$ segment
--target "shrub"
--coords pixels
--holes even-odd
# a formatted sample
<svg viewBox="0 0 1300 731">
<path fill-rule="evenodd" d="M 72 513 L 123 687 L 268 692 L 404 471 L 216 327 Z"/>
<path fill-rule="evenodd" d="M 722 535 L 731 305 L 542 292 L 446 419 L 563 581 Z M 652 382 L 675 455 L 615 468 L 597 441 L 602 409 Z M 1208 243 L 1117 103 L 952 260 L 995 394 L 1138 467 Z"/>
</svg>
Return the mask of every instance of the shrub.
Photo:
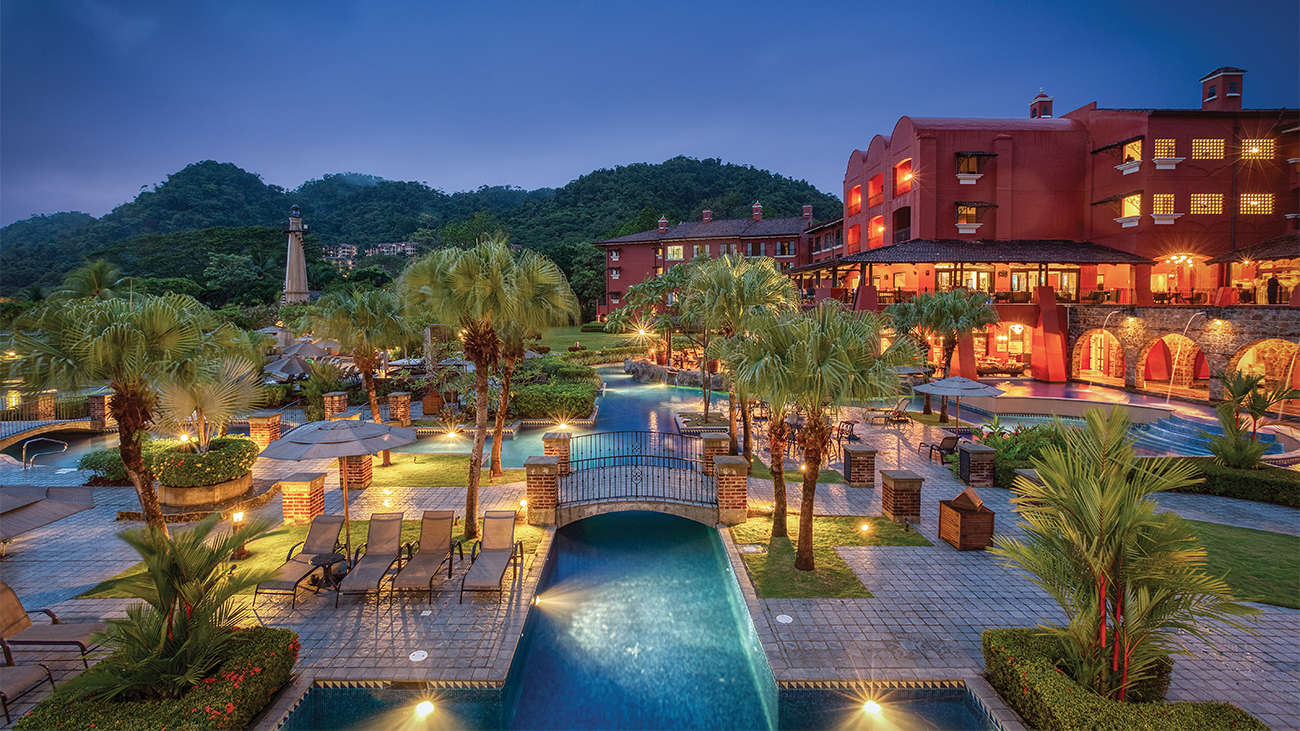
<svg viewBox="0 0 1300 731">
<path fill-rule="evenodd" d="M 581 332 L 605 332 L 605 323 L 599 322 L 589 322 L 582 325 L 580 329 Z"/>
<path fill-rule="evenodd" d="M 73 700 L 51 697 L 45 699 L 15 724 L 14 729 L 34 730 L 61 728 L 128 729 L 161 728 L 177 731 L 246 728 L 269 702 L 277 691 L 289 682 L 299 649 L 298 636 L 290 630 L 260 627 L 237 630 L 237 639 L 223 663 L 213 673 L 177 699 L 148 702 L 116 702 L 95 697 Z M 95 667 L 112 668 L 121 659 L 114 654 Z"/>
<path fill-rule="evenodd" d="M 995 486 L 1011 490 L 1014 484 L 1015 470 L 1020 469 L 1033 469 L 1033 463 L 1027 459 L 1022 460 L 1006 458 L 999 454 L 994 456 L 994 482 Z"/>
<path fill-rule="evenodd" d="M 573 365 L 565 364 L 555 369 L 553 376 L 558 382 L 576 383 L 586 382 L 597 380 L 596 372 L 592 367 L 584 365 Z"/>
<path fill-rule="evenodd" d="M 289 386 L 284 384 L 264 385 L 266 405 L 270 407 L 280 406 L 286 404 L 291 391 Z"/>
<path fill-rule="evenodd" d="M 260 448 L 248 438 L 227 436 L 214 438 L 210 443 L 208 452 L 201 453 L 181 451 L 181 443 L 171 440 L 155 440 L 156 451 L 147 456 L 149 467 L 155 478 L 165 485 L 175 487 L 192 487 L 216 484 L 227 481 L 248 473 L 256 461 Z"/>
<path fill-rule="evenodd" d="M 510 409 L 518 419 L 543 419 L 585 417 L 594 411 L 596 390 L 594 386 L 588 383 L 583 384 L 537 384 L 525 386 L 517 390 L 510 402 Z"/>
<path fill-rule="evenodd" d="M 126 483 L 129 479 L 120 455 L 119 449 L 115 447 L 110 449 L 98 450 L 83 455 L 76 465 L 78 469 L 93 472 L 96 478 L 106 481 L 118 483 Z"/>
<path fill-rule="evenodd" d="M 568 351 L 572 353 L 585 351 L 587 350 L 586 346 L 583 346 L 579 344 L 575 344 L 574 346 L 568 346 Z"/>
<path fill-rule="evenodd" d="M 1227 703 L 1207 702 L 1160 703 L 1172 670 L 1172 662 L 1165 656 L 1155 677 L 1133 688 L 1133 695 L 1152 702 L 1121 702 L 1105 699 L 1075 682 L 1057 666 L 1065 651 L 1059 641 L 1033 629 L 990 629 L 982 633 L 982 647 L 988 679 L 992 685 L 1031 728 L 1049 730 L 1079 729 L 1114 730 L 1139 729 L 1179 731 L 1183 729 L 1267 729 L 1265 725 L 1249 714 Z"/>
<path fill-rule="evenodd" d="M 551 352 L 551 347 L 546 345 L 537 345 L 531 348 L 531 349 L 538 353 L 543 355 L 547 354 Z"/>
<path fill-rule="evenodd" d="M 644 355 L 647 350 L 647 346 L 637 345 L 631 345 L 604 349 L 599 351 L 582 351 L 563 354 L 562 358 L 569 363 L 580 364 L 594 364 L 620 362 L 627 358 Z"/>
<path fill-rule="evenodd" d="M 1240 469 L 1217 464 L 1213 458 L 1186 458 L 1200 470 L 1204 478 L 1203 482 L 1182 488 L 1182 492 L 1216 495 L 1265 503 L 1271 503 L 1293 507 L 1300 507 L 1300 471 L 1267 466 L 1257 469 Z"/>
</svg>

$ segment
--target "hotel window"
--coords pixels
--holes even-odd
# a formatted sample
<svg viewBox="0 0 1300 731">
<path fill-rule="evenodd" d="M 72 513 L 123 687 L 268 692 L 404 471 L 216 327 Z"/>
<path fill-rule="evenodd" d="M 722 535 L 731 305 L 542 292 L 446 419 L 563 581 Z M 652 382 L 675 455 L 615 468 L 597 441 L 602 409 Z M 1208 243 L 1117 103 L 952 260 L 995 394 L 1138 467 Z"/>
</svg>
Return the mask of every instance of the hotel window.
<svg viewBox="0 0 1300 731">
<path fill-rule="evenodd" d="M 610 261 L 619 261 L 620 257 L 620 249 L 610 249 Z"/>
<path fill-rule="evenodd" d="M 1130 162 L 1142 160 L 1142 140 L 1138 139 L 1124 145 L 1122 149 L 1121 158 L 1123 162 Z"/>
<path fill-rule="evenodd" d="M 620 278 L 621 269 L 617 268 L 611 268 L 610 271 L 611 278 L 616 280 Z"/>
<path fill-rule="evenodd" d="M 1275 140 L 1268 138 L 1263 139 L 1243 139 L 1241 143 L 1241 158 L 1247 160 L 1270 160 L 1274 158 L 1275 154 Z"/>
<path fill-rule="evenodd" d="M 621 294 L 620 292 L 609 292 L 609 298 L 611 303 L 616 304 L 620 302 Z"/>
<path fill-rule="evenodd" d="M 860 225 L 856 224 L 848 227 L 847 242 L 850 246 L 855 246 L 859 244 L 861 240 L 860 230 Z"/>
<path fill-rule="evenodd" d="M 663 267 L 657 265 L 654 269 L 654 276 L 659 277 L 663 275 Z"/>
<path fill-rule="evenodd" d="M 1189 213 L 1194 215 L 1197 214 L 1209 214 L 1213 215 L 1222 214 L 1223 210 L 1223 194 L 1207 193 L 1200 194 L 1192 194 L 1190 200 Z"/>
<path fill-rule="evenodd" d="M 1224 158 L 1225 154 L 1225 140 L 1219 139 L 1202 138 L 1202 139 L 1192 139 L 1192 158 L 1196 160 L 1219 160 Z"/>
<path fill-rule="evenodd" d="M 1153 141 L 1153 158 L 1158 159 L 1166 159 L 1176 157 L 1176 147 L 1174 139 L 1157 139 Z"/>
<path fill-rule="evenodd" d="M 667 259 L 670 260 L 679 261 L 684 259 L 684 247 L 680 245 L 675 246 L 670 246 L 666 247 L 667 251 Z"/>
<path fill-rule="evenodd" d="M 868 180 L 868 207 L 873 207 L 879 205 L 883 202 L 883 173 L 879 173 Z"/>
<path fill-rule="evenodd" d="M 708 257 L 708 244 L 698 244 L 693 246 L 693 258 L 704 257 Z"/>
<path fill-rule="evenodd" d="M 860 184 L 851 188 L 848 197 L 848 215 L 855 215 L 861 212 L 862 198 L 862 189 Z"/>
<path fill-rule="evenodd" d="M 885 229 L 883 216 L 876 216 L 869 221 L 868 226 L 868 248 L 876 248 L 883 245 L 883 240 Z"/>
<path fill-rule="evenodd" d="M 1240 213 L 1245 214 L 1272 214 L 1274 209 L 1274 196 L 1270 193 L 1243 193 L 1240 199 Z"/>
<path fill-rule="evenodd" d="M 813 239 L 812 247 L 812 251 L 815 253 L 821 251 L 822 240 L 822 236 L 818 236 Z"/>
<path fill-rule="evenodd" d="M 777 252 L 775 256 L 786 257 L 795 255 L 795 249 L 794 242 L 790 241 L 781 241 L 776 243 Z"/>
<path fill-rule="evenodd" d="M 975 206 L 957 205 L 957 224 L 975 224 L 979 223 L 979 211 Z"/>
<path fill-rule="evenodd" d="M 912 159 L 907 159 L 894 166 L 894 196 L 901 195 L 910 192 L 913 182 Z"/>
<path fill-rule="evenodd" d="M 1126 217 L 1141 216 L 1141 193 L 1124 197 L 1121 202 L 1121 217 Z"/>
<path fill-rule="evenodd" d="M 1158 215 L 1170 215 L 1174 214 L 1174 194 L 1154 194 L 1153 197 L 1152 213 Z"/>
</svg>

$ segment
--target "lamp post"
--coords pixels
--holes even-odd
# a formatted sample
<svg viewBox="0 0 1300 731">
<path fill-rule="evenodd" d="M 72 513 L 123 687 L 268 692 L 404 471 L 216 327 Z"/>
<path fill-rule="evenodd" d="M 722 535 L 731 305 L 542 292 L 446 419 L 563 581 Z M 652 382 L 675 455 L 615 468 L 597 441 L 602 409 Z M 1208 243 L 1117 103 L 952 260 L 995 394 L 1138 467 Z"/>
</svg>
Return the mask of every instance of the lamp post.
<svg viewBox="0 0 1300 731">
<path fill-rule="evenodd" d="M 249 557 L 251 554 L 246 548 L 242 542 L 232 554 L 232 560 L 243 560 Z M 238 511 L 232 514 L 232 522 L 234 530 L 238 531 L 242 526 L 244 519 L 244 512 Z"/>
</svg>

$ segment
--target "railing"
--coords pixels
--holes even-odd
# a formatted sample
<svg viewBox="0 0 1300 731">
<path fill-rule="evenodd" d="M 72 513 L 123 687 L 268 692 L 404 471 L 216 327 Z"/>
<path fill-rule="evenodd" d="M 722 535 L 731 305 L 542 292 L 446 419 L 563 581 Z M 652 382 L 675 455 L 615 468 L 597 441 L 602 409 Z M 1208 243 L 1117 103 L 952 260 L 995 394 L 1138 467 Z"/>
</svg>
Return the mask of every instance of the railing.
<svg viewBox="0 0 1300 731">
<path fill-rule="evenodd" d="M 883 192 L 874 195 L 868 196 L 868 207 L 874 207 L 882 204 L 884 200 Z"/>
<path fill-rule="evenodd" d="M 570 440 L 569 473 L 560 476 L 558 483 L 558 502 L 560 506 L 619 501 L 653 501 L 712 506 L 717 504 L 716 490 L 712 478 L 704 473 L 703 440 L 695 436 L 655 432 L 610 432 L 577 437 Z"/>
<path fill-rule="evenodd" d="M 21 454 L 22 466 L 24 471 L 34 466 L 35 459 L 40 456 L 65 452 L 68 448 L 68 443 L 60 440 L 42 437 L 37 437 L 23 442 Z M 28 459 L 28 445 L 39 442 L 46 442 L 61 445 L 60 449 L 53 449 L 41 452 L 34 452 Z"/>
<path fill-rule="evenodd" d="M 893 235 L 893 243 L 900 243 L 905 242 L 911 239 L 911 232 L 910 227 L 908 227 L 896 230 Z"/>
<path fill-rule="evenodd" d="M 0 438 L 6 438 L 50 423 L 73 421 L 89 421 L 89 407 L 85 396 L 69 396 L 50 399 L 39 399 L 25 402 L 0 410 Z"/>
</svg>

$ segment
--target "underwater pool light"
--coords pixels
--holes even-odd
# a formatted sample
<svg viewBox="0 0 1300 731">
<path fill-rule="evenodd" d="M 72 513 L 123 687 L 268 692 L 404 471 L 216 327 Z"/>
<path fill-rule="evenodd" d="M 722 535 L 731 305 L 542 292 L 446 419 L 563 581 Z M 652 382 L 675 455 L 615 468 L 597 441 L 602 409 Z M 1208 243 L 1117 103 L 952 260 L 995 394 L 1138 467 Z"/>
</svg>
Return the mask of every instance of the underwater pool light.
<svg viewBox="0 0 1300 731">
<path fill-rule="evenodd" d="M 434 711 L 434 706 L 432 702 L 424 701 L 416 705 L 415 712 L 418 717 L 425 717 Z"/>
<path fill-rule="evenodd" d="M 871 714 L 878 714 L 881 710 L 881 706 L 874 701 L 868 700 L 863 707 L 864 712 Z"/>
</svg>

